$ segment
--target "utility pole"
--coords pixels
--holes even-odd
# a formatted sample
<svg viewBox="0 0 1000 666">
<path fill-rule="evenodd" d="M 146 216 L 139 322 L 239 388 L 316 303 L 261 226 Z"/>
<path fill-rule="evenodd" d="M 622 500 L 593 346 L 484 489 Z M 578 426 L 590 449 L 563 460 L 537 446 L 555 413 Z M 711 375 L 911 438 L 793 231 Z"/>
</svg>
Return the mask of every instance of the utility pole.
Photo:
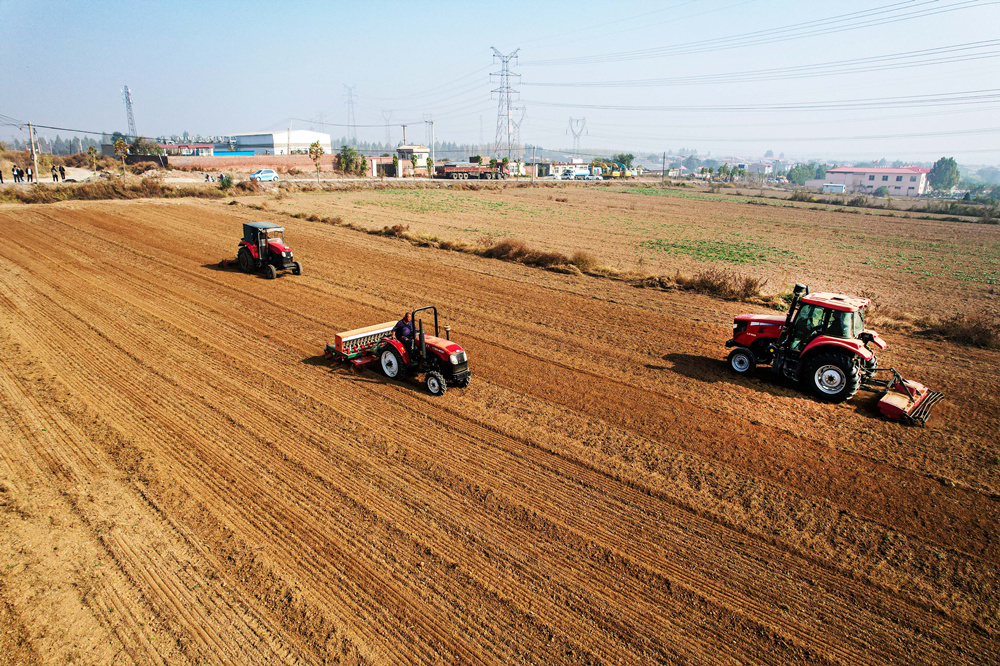
<svg viewBox="0 0 1000 666">
<path fill-rule="evenodd" d="M 286 155 L 290 155 L 290 137 L 292 122 L 290 118 L 288 131 L 286 137 Z"/>
<path fill-rule="evenodd" d="M 535 174 L 537 167 L 535 160 L 535 144 L 532 147 L 532 155 L 531 178 L 531 183 L 534 184 Z"/>
<path fill-rule="evenodd" d="M 499 60 L 501 65 L 501 71 L 490 75 L 500 77 L 499 87 L 490 92 L 498 95 L 497 124 L 495 142 L 495 151 L 498 157 L 505 151 L 509 162 L 513 149 L 513 114 L 512 99 L 519 93 L 511 87 L 511 76 L 518 78 L 519 74 L 512 74 L 510 70 L 511 62 L 516 60 L 519 49 L 505 55 L 495 48 L 491 46 L 494 56 L 494 61 Z"/>
<path fill-rule="evenodd" d="M 403 141 L 403 145 L 408 145 L 406 141 L 406 136 L 405 132 L 407 125 L 405 124 L 401 125 L 402 129 Z"/>
<path fill-rule="evenodd" d="M 434 120 L 428 120 L 424 122 L 429 123 L 431 135 L 431 145 L 430 147 L 431 151 L 431 155 L 432 165 L 436 164 L 435 151 Z"/>
<path fill-rule="evenodd" d="M 34 183 L 38 183 L 39 181 L 36 142 L 36 135 L 35 130 L 29 122 L 28 125 L 31 154 L 34 166 L 33 171 L 34 171 L 33 175 Z"/>
<path fill-rule="evenodd" d="M 666 174 L 665 165 L 665 156 L 666 154 L 664 150 L 663 155 L 663 162 L 661 174 L 661 185 L 665 184 L 665 172 Z"/>
</svg>

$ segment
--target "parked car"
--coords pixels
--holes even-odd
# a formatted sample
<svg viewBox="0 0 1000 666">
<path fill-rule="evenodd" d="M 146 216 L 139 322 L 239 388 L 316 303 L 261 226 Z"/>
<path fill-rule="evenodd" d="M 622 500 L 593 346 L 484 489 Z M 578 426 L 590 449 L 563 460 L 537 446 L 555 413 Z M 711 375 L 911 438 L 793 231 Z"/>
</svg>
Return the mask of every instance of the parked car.
<svg viewBox="0 0 1000 666">
<path fill-rule="evenodd" d="M 587 174 L 589 175 L 584 176 L 584 180 L 602 180 L 602 176 L 591 174 Z"/>
<path fill-rule="evenodd" d="M 276 182 L 279 180 L 278 175 L 273 169 L 261 169 L 250 175 L 251 180 L 262 181 L 271 181 Z"/>
</svg>

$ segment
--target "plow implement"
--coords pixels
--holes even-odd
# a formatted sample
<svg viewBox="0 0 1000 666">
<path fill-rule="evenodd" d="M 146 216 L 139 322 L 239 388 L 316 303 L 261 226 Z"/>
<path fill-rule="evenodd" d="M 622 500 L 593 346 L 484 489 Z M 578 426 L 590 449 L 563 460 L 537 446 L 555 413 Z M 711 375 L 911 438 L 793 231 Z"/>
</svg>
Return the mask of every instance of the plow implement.
<svg viewBox="0 0 1000 666">
<path fill-rule="evenodd" d="M 906 380 L 893 368 L 876 369 L 872 375 L 866 379 L 863 385 L 866 389 L 885 393 L 878 403 L 881 414 L 891 420 L 900 420 L 910 424 L 924 425 L 929 417 L 931 408 L 944 398 L 943 394 L 932 390 L 916 381 Z M 892 376 L 887 379 L 878 379 L 874 375 L 878 373 L 887 373 Z"/>
</svg>

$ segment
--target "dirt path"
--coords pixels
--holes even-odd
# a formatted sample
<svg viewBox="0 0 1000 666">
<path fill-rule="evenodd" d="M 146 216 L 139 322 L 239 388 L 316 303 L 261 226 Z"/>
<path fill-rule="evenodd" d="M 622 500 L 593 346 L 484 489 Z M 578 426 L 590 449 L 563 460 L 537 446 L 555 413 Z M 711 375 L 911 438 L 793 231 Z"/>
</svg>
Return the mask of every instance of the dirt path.
<svg viewBox="0 0 1000 666">
<path fill-rule="evenodd" d="M 286 234 L 306 272 L 269 281 L 212 265 L 233 253 L 240 225 L 261 213 L 212 203 L 134 202 L 0 207 L 0 486 L 0 646 L 20 650 L 24 663 L 733 663 L 997 663 L 998 484 L 996 460 L 997 379 L 979 369 L 998 362 L 998 355 L 915 339 L 891 339 L 897 366 L 920 353 L 919 378 L 950 395 L 927 429 L 918 430 L 878 420 L 871 397 L 841 406 L 820 405 L 789 387 L 728 377 L 721 362 L 728 320 L 739 307 L 426 249 L 317 223 L 289 219 Z M 432 399 L 415 383 L 390 382 L 371 371 L 332 366 L 319 354 L 333 332 L 387 319 L 425 303 L 436 303 L 471 357 L 472 386 Z"/>
</svg>

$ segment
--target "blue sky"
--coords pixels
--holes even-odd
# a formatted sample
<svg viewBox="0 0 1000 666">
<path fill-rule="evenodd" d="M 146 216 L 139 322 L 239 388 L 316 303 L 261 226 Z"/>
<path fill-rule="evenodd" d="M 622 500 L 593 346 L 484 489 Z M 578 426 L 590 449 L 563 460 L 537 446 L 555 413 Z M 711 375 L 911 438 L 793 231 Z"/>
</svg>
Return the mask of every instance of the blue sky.
<svg viewBox="0 0 1000 666">
<path fill-rule="evenodd" d="M 425 119 L 433 119 L 437 140 L 491 143 L 497 127 L 496 76 L 491 46 L 506 54 L 519 48 L 515 84 L 525 110 L 520 140 L 550 148 L 572 148 L 569 118 L 587 119 L 580 151 L 613 149 L 645 154 L 687 148 L 717 156 L 759 156 L 769 149 L 796 158 L 933 160 L 951 154 L 964 164 L 1000 164 L 1000 3 L 989 0 L 919 0 L 827 3 L 797 0 L 719 0 L 528 2 L 184 2 L 62 2 L 0 0 L 0 115 L 45 125 L 107 131 L 128 129 L 120 92 L 126 82 L 132 91 L 137 128 L 144 135 L 191 133 L 220 134 L 287 128 L 321 128 L 337 137 L 347 133 L 347 85 L 356 87 L 355 117 L 358 139 L 384 140 L 384 116 L 391 113 L 393 141 L 399 141 L 403 122 L 410 142 L 427 141 Z M 16 127 L 0 127 L 0 138 L 21 135 Z"/>
</svg>

